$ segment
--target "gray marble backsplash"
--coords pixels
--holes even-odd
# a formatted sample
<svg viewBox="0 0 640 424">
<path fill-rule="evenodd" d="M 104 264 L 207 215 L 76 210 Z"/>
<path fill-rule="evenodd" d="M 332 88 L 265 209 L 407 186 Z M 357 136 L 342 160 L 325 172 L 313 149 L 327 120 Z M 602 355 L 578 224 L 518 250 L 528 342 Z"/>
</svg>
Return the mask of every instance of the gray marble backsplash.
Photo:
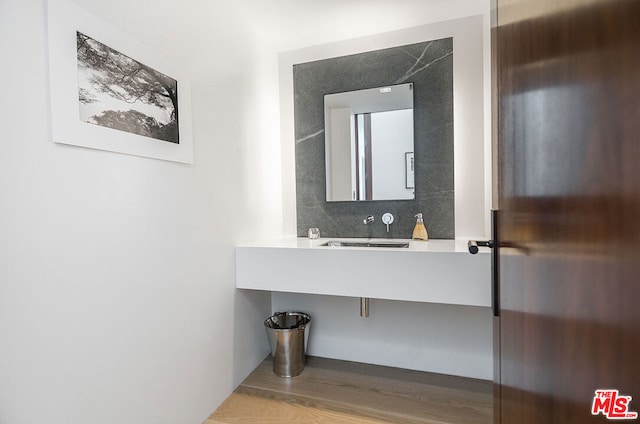
<svg viewBox="0 0 640 424">
<path fill-rule="evenodd" d="M 453 73 L 453 45 L 452 38 L 431 41 L 294 65 L 293 69 L 294 93 L 297 225 L 297 236 L 306 236 L 309 227 L 319 227 L 322 237 L 353 237 L 410 238 L 415 224 L 415 214 L 422 211 L 430 239 L 451 239 L 455 238 L 454 217 Z M 405 83 L 414 83 L 415 200 L 327 202 L 325 184 L 324 94 L 328 94 Z M 380 217 L 388 211 L 396 218 L 388 233 Z M 364 225 L 363 220 L 368 214 L 375 217 L 374 224 Z"/>
</svg>

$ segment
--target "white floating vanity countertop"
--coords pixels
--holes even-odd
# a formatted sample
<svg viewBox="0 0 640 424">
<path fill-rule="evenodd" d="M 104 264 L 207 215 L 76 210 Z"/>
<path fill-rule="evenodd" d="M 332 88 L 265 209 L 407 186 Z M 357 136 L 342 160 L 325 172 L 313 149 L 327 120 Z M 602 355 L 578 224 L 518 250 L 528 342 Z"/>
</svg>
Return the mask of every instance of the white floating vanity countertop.
<svg viewBox="0 0 640 424">
<path fill-rule="evenodd" d="M 409 240 L 324 238 L 312 239 L 291 237 L 236 246 L 236 288 L 286 292 L 371 298 L 490 307 L 491 290 L 490 283 L 490 250 L 482 247 L 477 255 L 472 255 L 468 252 L 466 240 L 431 240 L 426 242 Z M 409 248 L 385 247 L 338 247 L 320 246 L 331 240 L 347 242 L 352 241 L 405 241 L 410 243 Z"/>
</svg>

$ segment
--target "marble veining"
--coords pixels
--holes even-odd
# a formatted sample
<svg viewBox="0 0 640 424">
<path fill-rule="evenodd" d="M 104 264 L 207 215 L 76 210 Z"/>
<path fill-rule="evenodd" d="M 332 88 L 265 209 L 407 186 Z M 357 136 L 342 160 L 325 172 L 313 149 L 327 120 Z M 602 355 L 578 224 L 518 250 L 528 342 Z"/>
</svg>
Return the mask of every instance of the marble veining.
<svg viewBox="0 0 640 424">
<path fill-rule="evenodd" d="M 323 129 L 311 134 L 307 135 L 303 137 L 300 139 L 296 139 L 296 144 L 299 143 L 303 142 L 307 140 L 315 138 L 320 135 L 323 134 L 325 130 Z"/>
<path fill-rule="evenodd" d="M 296 175 L 297 236 L 305 236 L 309 227 L 319 227 L 323 237 L 359 237 L 410 238 L 415 222 L 414 214 L 423 212 L 430 237 L 436 239 L 451 239 L 455 237 L 454 218 L 453 115 L 453 38 L 430 41 L 300 64 L 293 65 Z M 415 189 L 415 199 L 398 201 L 327 202 L 325 187 L 324 108 L 324 95 L 329 94 L 395 84 L 409 82 L 414 83 Z M 396 219 L 388 232 L 380 217 L 386 212 L 392 212 Z M 371 213 L 377 220 L 372 224 L 364 226 L 362 219 Z"/>
<path fill-rule="evenodd" d="M 411 77 L 419 72 L 424 70 L 433 64 L 453 54 L 452 50 L 445 53 L 445 54 L 432 60 L 427 63 L 423 63 L 423 59 L 427 51 L 434 42 L 428 42 L 421 54 L 416 60 L 413 66 L 406 72 L 404 76 L 396 81 L 395 84 L 400 84 L 405 82 Z M 408 51 L 407 53 L 411 55 Z M 423 65 L 419 67 L 419 65 Z"/>
</svg>

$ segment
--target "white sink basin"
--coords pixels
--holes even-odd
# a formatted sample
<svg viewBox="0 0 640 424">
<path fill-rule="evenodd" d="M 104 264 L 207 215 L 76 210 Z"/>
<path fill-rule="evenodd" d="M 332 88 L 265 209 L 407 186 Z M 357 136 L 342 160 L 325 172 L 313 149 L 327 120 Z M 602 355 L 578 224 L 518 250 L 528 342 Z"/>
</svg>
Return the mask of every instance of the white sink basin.
<svg viewBox="0 0 640 424">
<path fill-rule="evenodd" d="M 369 247 L 392 248 L 409 248 L 409 242 L 379 241 L 347 241 L 331 240 L 319 246 L 338 247 Z"/>
</svg>

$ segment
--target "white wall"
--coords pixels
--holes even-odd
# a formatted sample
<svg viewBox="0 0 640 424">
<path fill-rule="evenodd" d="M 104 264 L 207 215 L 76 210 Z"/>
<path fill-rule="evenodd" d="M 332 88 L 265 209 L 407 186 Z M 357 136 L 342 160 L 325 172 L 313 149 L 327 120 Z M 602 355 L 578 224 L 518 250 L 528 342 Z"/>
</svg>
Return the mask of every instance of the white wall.
<svg viewBox="0 0 640 424">
<path fill-rule="evenodd" d="M 3 83 L 0 117 L 0 345 L 0 424 L 64 423 L 170 423 L 174 424 L 201 423 L 268 352 L 262 321 L 270 311 L 270 299 L 267 293 L 240 292 L 234 289 L 233 246 L 240 242 L 282 234 L 277 98 L 277 59 L 274 52 L 265 56 L 235 9 L 209 6 L 205 17 L 198 1 L 181 3 L 185 10 L 175 11 L 176 3 L 167 1 L 84 0 L 76 2 L 173 60 L 182 61 L 191 78 L 195 165 L 187 165 L 56 144 L 50 140 L 49 121 L 45 1 L 1 0 L 0 5 L 0 79 Z"/>
<path fill-rule="evenodd" d="M 492 351 L 490 347 L 492 339 L 491 312 L 489 308 L 414 302 L 406 302 L 374 299 L 370 300 L 370 317 L 360 318 L 360 298 L 281 293 L 273 294 L 273 307 L 275 311 L 299 310 L 307 313 L 313 318 L 309 333 L 308 352 L 311 355 L 454 375 L 485 379 L 491 379 Z"/>
</svg>

